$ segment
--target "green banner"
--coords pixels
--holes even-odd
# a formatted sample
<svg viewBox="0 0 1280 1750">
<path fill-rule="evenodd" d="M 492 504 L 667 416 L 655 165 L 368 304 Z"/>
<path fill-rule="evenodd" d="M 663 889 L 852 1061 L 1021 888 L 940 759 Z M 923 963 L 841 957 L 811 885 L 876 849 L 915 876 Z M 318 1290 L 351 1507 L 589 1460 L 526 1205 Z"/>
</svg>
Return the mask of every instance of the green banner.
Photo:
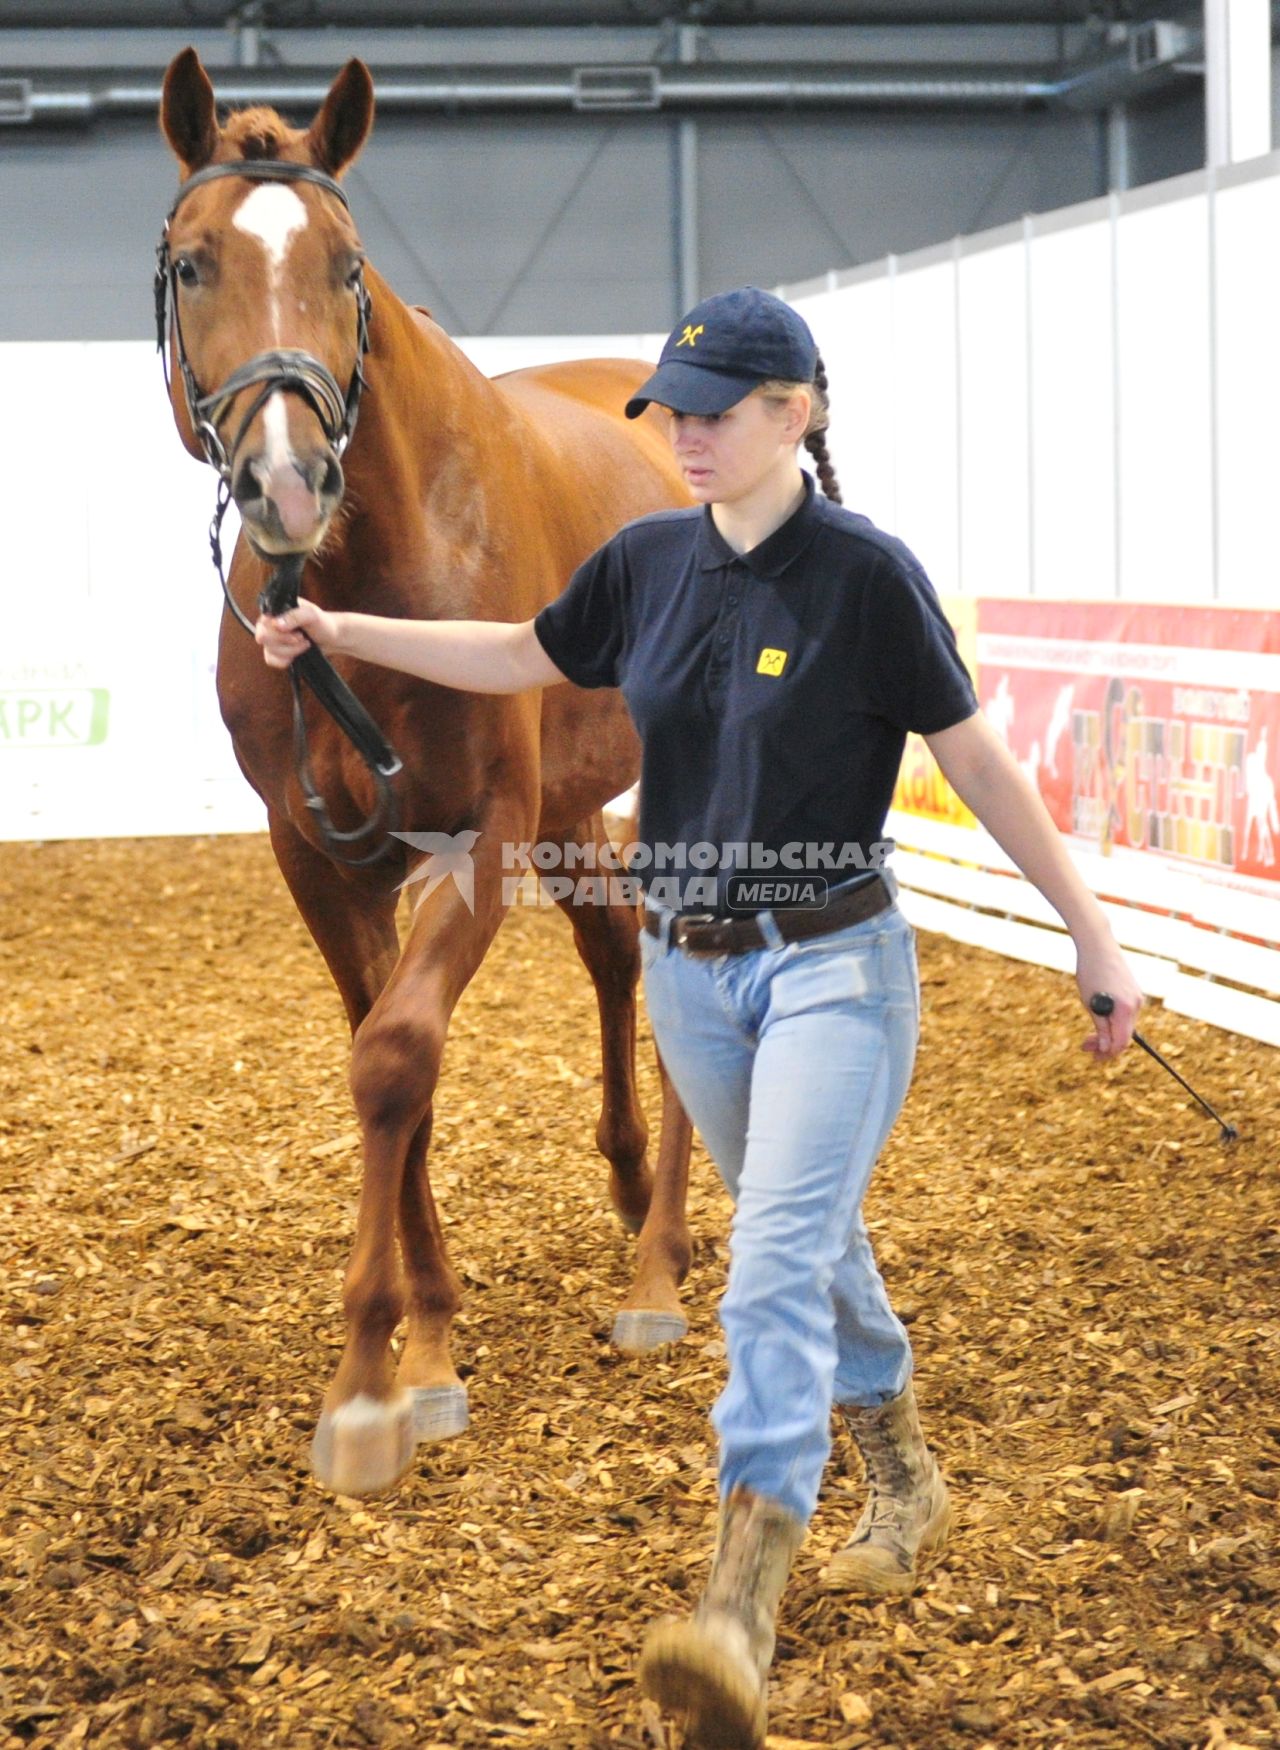
<svg viewBox="0 0 1280 1750">
<path fill-rule="evenodd" d="M 106 688 L 73 688 L 0 691 L 0 749 L 7 748 L 26 750 L 60 747 L 86 747 L 102 744 L 107 737 L 110 694 Z"/>
</svg>

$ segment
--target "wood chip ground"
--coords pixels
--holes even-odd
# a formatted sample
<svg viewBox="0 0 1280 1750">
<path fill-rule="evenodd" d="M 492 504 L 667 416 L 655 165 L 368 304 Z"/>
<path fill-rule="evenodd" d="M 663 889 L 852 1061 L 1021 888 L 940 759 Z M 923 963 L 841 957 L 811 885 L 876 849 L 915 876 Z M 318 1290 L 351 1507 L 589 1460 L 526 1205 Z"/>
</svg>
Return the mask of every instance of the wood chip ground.
<svg viewBox="0 0 1280 1750">
<path fill-rule="evenodd" d="M 5 1359 L 0 1385 L 0 1747 L 187 1743 L 227 1748 L 524 1745 L 678 1750 L 680 1733 L 639 1698 L 632 1675 L 644 1623 L 690 1606 L 706 1570 L 716 1503 L 708 1411 L 723 1372 L 714 1308 L 723 1280 L 727 1204 L 700 1149 L 695 1157 L 689 1339 L 647 1361 L 613 1355 L 606 1333 L 629 1276 L 632 1245 L 613 1222 L 592 1141 L 598 1086 L 593 997 L 559 914 L 526 910 L 511 917 L 454 1020 L 437 1107 L 434 1180 L 468 1296 L 455 1347 L 473 1402 L 470 1434 L 430 1449 L 394 1495 L 371 1503 L 329 1498 L 308 1478 L 305 1449 L 340 1340 L 339 1283 L 351 1235 L 359 1159 L 339 1004 L 260 838 L 0 845 L 0 1269 Z M 1280 1063 L 1274 1050 L 1148 1008 L 1145 1029 L 1242 1132 L 1234 1150 L 1145 1056 L 1099 1072 L 1076 1050 L 1086 1023 L 1064 978 L 924 936 L 924 1042 L 911 1099 L 874 1181 L 868 1211 L 886 1277 L 914 1336 L 921 1404 L 958 1501 L 952 1544 L 916 1598 L 877 1606 L 824 1595 L 817 1574 L 858 1513 L 856 1467 L 839 1444 L 782 1612 L 771 1708 L 772 1750 L 1221 1749 L 1279 1744 L 1280 1232 L 1277 1180 Z M 644 1099 L 656 1115 L 655 1079 L 646 1048 Z"/>
</svg>

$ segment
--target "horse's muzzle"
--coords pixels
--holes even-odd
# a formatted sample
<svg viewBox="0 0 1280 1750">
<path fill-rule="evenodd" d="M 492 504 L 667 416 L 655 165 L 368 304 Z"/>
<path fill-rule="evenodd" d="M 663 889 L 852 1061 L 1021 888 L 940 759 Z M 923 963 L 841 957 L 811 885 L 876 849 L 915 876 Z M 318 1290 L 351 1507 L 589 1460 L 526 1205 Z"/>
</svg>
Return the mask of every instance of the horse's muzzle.
<svg viewBox="0 0 1280 1750">
<path fill-rule="evenodd" d="M 322 450 L 308 458 L 270 464 L 264 456 L 244 458 L 236 469 L 232 493 L 247 532 L 258 550 L 268 554 L 307 552 L 318 546 L 344 493 L 343 469 L 331 450 Z"/>
</svg>

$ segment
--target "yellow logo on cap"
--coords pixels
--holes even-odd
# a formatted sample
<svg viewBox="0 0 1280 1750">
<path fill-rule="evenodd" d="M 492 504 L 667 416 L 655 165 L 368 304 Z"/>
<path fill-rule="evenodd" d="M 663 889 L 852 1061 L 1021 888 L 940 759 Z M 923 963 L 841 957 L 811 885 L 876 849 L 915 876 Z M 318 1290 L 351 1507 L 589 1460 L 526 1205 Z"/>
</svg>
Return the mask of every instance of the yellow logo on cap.
<svg viewBox="0 0 1280 1750">
<path fill-rule="evenodd" d="M 771 648 L 763 648 L 760 654 L 757 667 L 757 673 L 773 676 L 781 676 L 789 654 L 782 650 Z"/>
<path fill-rule="evenodd" d="M 704 324 L 696 327 L 685 325 L 683 335 L 677 343 L 677 347 L 685 345 L 696 348 L 696 338 L 704 332 Z"/>
</svg>

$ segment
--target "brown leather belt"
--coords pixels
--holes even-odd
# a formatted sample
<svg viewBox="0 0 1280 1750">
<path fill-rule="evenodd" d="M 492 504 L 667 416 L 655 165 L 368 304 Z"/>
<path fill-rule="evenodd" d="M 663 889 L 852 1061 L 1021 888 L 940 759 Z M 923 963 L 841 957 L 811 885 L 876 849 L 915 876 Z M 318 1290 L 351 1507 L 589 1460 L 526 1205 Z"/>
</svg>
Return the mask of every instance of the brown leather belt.
<svg viewBox="0 0 1280 1750">
<path fill-rule="evenodd" d="M 771 914 L 784 943 L 817 937 L 871 918 L 888 909 L 894 899 L 885 883 L 877 877 L 845 894 L 836 895 L 822 910 L 778 910 Z M 756 914 L 728 917 L 706 913 L 677 915 L 670 922 L 669 942 L 691 955 L 718 955 L 742 953 L 769 946 Z M 642 926 L 648 934 L 661 938 L 663 925 L 659 914 L 646 909 Z"/>
</svg>

